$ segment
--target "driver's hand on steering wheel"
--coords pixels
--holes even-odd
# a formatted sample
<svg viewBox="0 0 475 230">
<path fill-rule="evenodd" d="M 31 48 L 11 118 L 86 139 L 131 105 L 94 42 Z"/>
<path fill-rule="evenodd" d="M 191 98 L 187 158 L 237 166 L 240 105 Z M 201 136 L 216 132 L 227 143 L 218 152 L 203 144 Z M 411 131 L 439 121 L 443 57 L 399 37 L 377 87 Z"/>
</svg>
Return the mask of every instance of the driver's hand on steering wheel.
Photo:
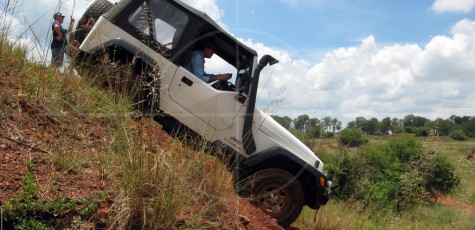
<svg viewBox="0 0 475 230">
<path fill-rule="evenodd" d="M 229 74 L 229 73 L 227 74 L 222 74 L 216 75 L 217 80 L 226 80 L 226 81 L 230 79 L 231 79 L 232 75 L 233 74 Z"/>
</svg>

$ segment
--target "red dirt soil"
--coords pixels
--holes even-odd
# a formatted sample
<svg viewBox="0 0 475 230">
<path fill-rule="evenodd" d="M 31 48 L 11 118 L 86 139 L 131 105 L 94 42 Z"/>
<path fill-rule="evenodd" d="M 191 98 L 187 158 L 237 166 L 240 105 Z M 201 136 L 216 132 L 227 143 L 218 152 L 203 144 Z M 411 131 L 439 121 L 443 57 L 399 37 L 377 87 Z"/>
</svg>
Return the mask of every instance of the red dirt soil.
<svg viewBox="0 0 475 230">
<path fill-rule="evenodd" d="M 445 194 L 438 192 L 435 193 L 436 197 L 433 201 L 442 205 L 447 206 L 455 207 L 457 209 L 462 211 L 467 214 L 474 216 L 475 216 L 475 205 L 468 204 L 461 201 L 457 200 L 445 195 Z"/>
<path fill-rule="evenodd" d="M 104 152 L 108 142 L 102 138 L 105 134 L 104 124 L 92 123 L 78 117 L 71 116 L 68 127 L 60 126 L 55 117 L 48 116 L 43 108 L 38 103 L 28 100 L 24 94 L 12 84 L 7 82 L 7 77 L 0 75 L 0 87 L 3 92 L 1 96 L 9 95 L 9 98 L 0 100 L 0 206 L 19 196 L 22 185 L 22 177 L 28 170 L 36 176 L 36 182 L 39 188 L 38 200 L 46 201 L 60 198 L 79 199 L 86 197 L 94 197 L 103 190 L 111 191 L 100 205 L 90 224 L 94 228 L 100 228 L 107 227 L 107 217 L 110 205 L 114 202 L 114 194 L 117 189 L 113 182 L 119 181 L 120 173 L 105 173 L 95 154 L 100 150 Z M 240 229 L 282 229 L 275 221 L 236 195 L 227 205 L 227 211 L 231 219 L 238 217 L 240 223 Z M 78 159 L 92 159 L 86 162 L 81 162 L 71 170 L 66 170 L 52 160 L 54 150 L 62 154 L 76 155 Z M 165 133 L 155 128 L 157 136 L 156 140 L 163 146 L 170 145 L 172 138 Z M 67 131 L 72 128 L 82 130 L 83 135 L 73 136 Z M 33 162 L 35 166 L 31 169 L 27 169 L 28 162 Z M 139 123 L 131 120 L 130 125 L 140 127 Z M 218 226 L 223 226 L 219 223 L 214 223 Z M 66 122 L 63 116 L 62 123 Z M 69 160 L 74 161 L 74 156 Z"/>
</svg>

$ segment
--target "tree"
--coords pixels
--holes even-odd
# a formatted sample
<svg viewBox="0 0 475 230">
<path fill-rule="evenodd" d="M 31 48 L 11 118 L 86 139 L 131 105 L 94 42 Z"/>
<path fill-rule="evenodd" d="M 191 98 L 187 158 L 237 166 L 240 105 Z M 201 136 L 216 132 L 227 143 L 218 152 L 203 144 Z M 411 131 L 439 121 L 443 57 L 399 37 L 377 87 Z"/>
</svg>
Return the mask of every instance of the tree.
<svg viewBox="0 0 475 230">
<path fill-rule="evenodd" d="M 294 129 L 299 130 L 303 132 L 305 132 L 308 124 L 309 119 L 310 119 L 309 115 L 305 114 L 299 116 L 293 120 L 294 128 Z"/>
<path fill-rule="evenodd" d="M 317 118 L 310 118 L 308 122 L 307 135 L 309 135 L 312 139 L 315 138 L 319 138 L 321 134 L 321 123 L 319 119 Z"/>
<path fill-rule="evenodd" d="M 433 134 L 437 136 L 447 136 L 449 133 L 453 125 L 448 119 L 446 120 L 445 120 L 441 118 L 437 118 L 437 119 L 430 123 L 433 131 Z"/>
<path fill-rule="evenodd" d="M 331 121 L 331 126 L 333 133 L 337 133 L 335 132 L 341 130 L 341 121 L 338 120 L 338 118 L 333 118 Z"/>
<path fill-rule="evenodd" d="M 380 133 L 385 135 L 389 134 L 389 130 L 391 130 L 391 118 L 387 117 L 385 118 L 381 121 L 381 122 L 379 126 L 379 131 L 382 132 Z"/>
<path fill-rule="evenodd" d="M 451 115 L 450 119 L 449 117 L 449 121 L 450 121 L 454 124 L 459 125 L 466 121 L 469 121 L 470 120 L 470 116 L 461 116 Z"/>
<path fill-rule="evenodd" d="M 332 126 L 332 118 L 328 116 L 327 116 L 323 118 L 322 121 L 322 127 L 324 131 L 325 129 L 325 132 L 329 132 Z"/>
<path fill-rule="evenodd" d="M 391 129 L 393 133 L 402 133 L 404 131 L 403 126 L 403 121 L 402 119 L 394 118 L 391 121 Z"/>
<path fill-rule="evenodd" d="M 413 120 L 413 127 L 422 127 L 426 126 L 429 121 L 430 123 L 430 120 L 424 117 L 419 116 L 415 116 Z"/>
<path fill-rule="evenodd" d="M 460 128 L 470 137 L 475 137 L 475 117 L 471 117 L 469 120 L 464 121 L 460 124 Z"/>
<path fill-rule="evenodd" d="M 367 120 L 363 117 L 357 117 L 355 120 L 355 127 L 360 129 L 364 131 L 365 131 L 365 128 L 367 124 Z"/>
<path fill-rule="evenodd" d="M 286 129 L 289 130 L 292 123 L 292 119 L 290 117 L 286 116 L 282 117 L 275 115 L 271 115 L 272 118 Z"/>
<path fill-rule="evenodd" d="M 404 128 L 409 127 L 414 127 L 414 123 L 415 115 L 411 114 L 407 115 L 406 115 L 403 120 L 403 126 Z"/>
<path fill-rule="evenodd" d="M 374 135 L 378 129 L 378 125 L 379 123 L 378 119 L 373 117 L 374 118 L 372 118 L 367 122 L 364 132 L 365 130 L 367 134 L 369 134 Z"/>
</svg>

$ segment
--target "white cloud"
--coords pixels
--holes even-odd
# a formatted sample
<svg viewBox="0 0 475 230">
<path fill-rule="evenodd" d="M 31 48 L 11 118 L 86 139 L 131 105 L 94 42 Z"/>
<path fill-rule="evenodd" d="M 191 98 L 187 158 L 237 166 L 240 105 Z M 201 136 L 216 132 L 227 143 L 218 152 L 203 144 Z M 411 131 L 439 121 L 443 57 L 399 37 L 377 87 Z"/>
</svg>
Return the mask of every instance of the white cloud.
<svg viewBox="0 0 475 230">
<path fill-rule="evenodd" d="M 414 113 L 434 119 L 438 117 L 446 118 L 453 114 L 473 114 L 475 107 L 473 100 L 475 96 L 473 89 L 475 72 L 475 22 L 466 19 L 460 21 L 454 25 L 450 36 L 436 36 L 423 47 L 415 44 L 398 44 L 379 46 L 372 35 L 362 40 L 360 46 L 340 48 L 327 53 L 321 62 L 312 65 L 294 65 L 300 60 L 293 60 L 281 63 L 282 67 L 275 69 L 274 77 L 283 78 L 274 82 L 273 88 L 266 91 L 276 91 L 280 85 L 287 85 L 286 101 L 279 110 L 279 114 L 291 115 L 295 116 L 306 113 L 311 116 L 320 118 L 326 116 L 338 117 L 346 122 L 358 116 L 383 118 L 388 116 L 401 118 L 410 113 Z"/>
<path fill-rule="evenodd" d="M 206 13 L 211 18 L 220 24 L 222 24 L 221 22 L 221 18 L 223 14 L 223 13 L 218 7 L 216 4 L 215 0 L 183 0 L 185 3 L 201 11 Z"/>
<path fill-rule="evenodd" d="M 449 12 L 459 12 L 468 13 L 472 11 L 475 6 L 475 0 L 436 0 L 433 4 L 431 8 L 434 11 L 438 13 Z"/>
</svg>

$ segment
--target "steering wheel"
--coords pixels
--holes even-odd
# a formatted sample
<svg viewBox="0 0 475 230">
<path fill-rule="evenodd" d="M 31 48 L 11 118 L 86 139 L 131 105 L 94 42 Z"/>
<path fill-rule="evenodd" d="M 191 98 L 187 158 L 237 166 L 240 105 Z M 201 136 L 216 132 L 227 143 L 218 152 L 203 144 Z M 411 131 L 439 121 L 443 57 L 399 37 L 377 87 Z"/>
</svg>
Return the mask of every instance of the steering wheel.
<svg viewBox="0 0 475 230">
<path fill-rule="evenodd" d="M 235 91 L 236 87 L 235 85 L 230 82 L 229 82 L 226 80 L 218 80 L 218 81 L 212 84 L 211 86 L 216 89 L 219 90 L 231 91 Z"/>
</svg>

